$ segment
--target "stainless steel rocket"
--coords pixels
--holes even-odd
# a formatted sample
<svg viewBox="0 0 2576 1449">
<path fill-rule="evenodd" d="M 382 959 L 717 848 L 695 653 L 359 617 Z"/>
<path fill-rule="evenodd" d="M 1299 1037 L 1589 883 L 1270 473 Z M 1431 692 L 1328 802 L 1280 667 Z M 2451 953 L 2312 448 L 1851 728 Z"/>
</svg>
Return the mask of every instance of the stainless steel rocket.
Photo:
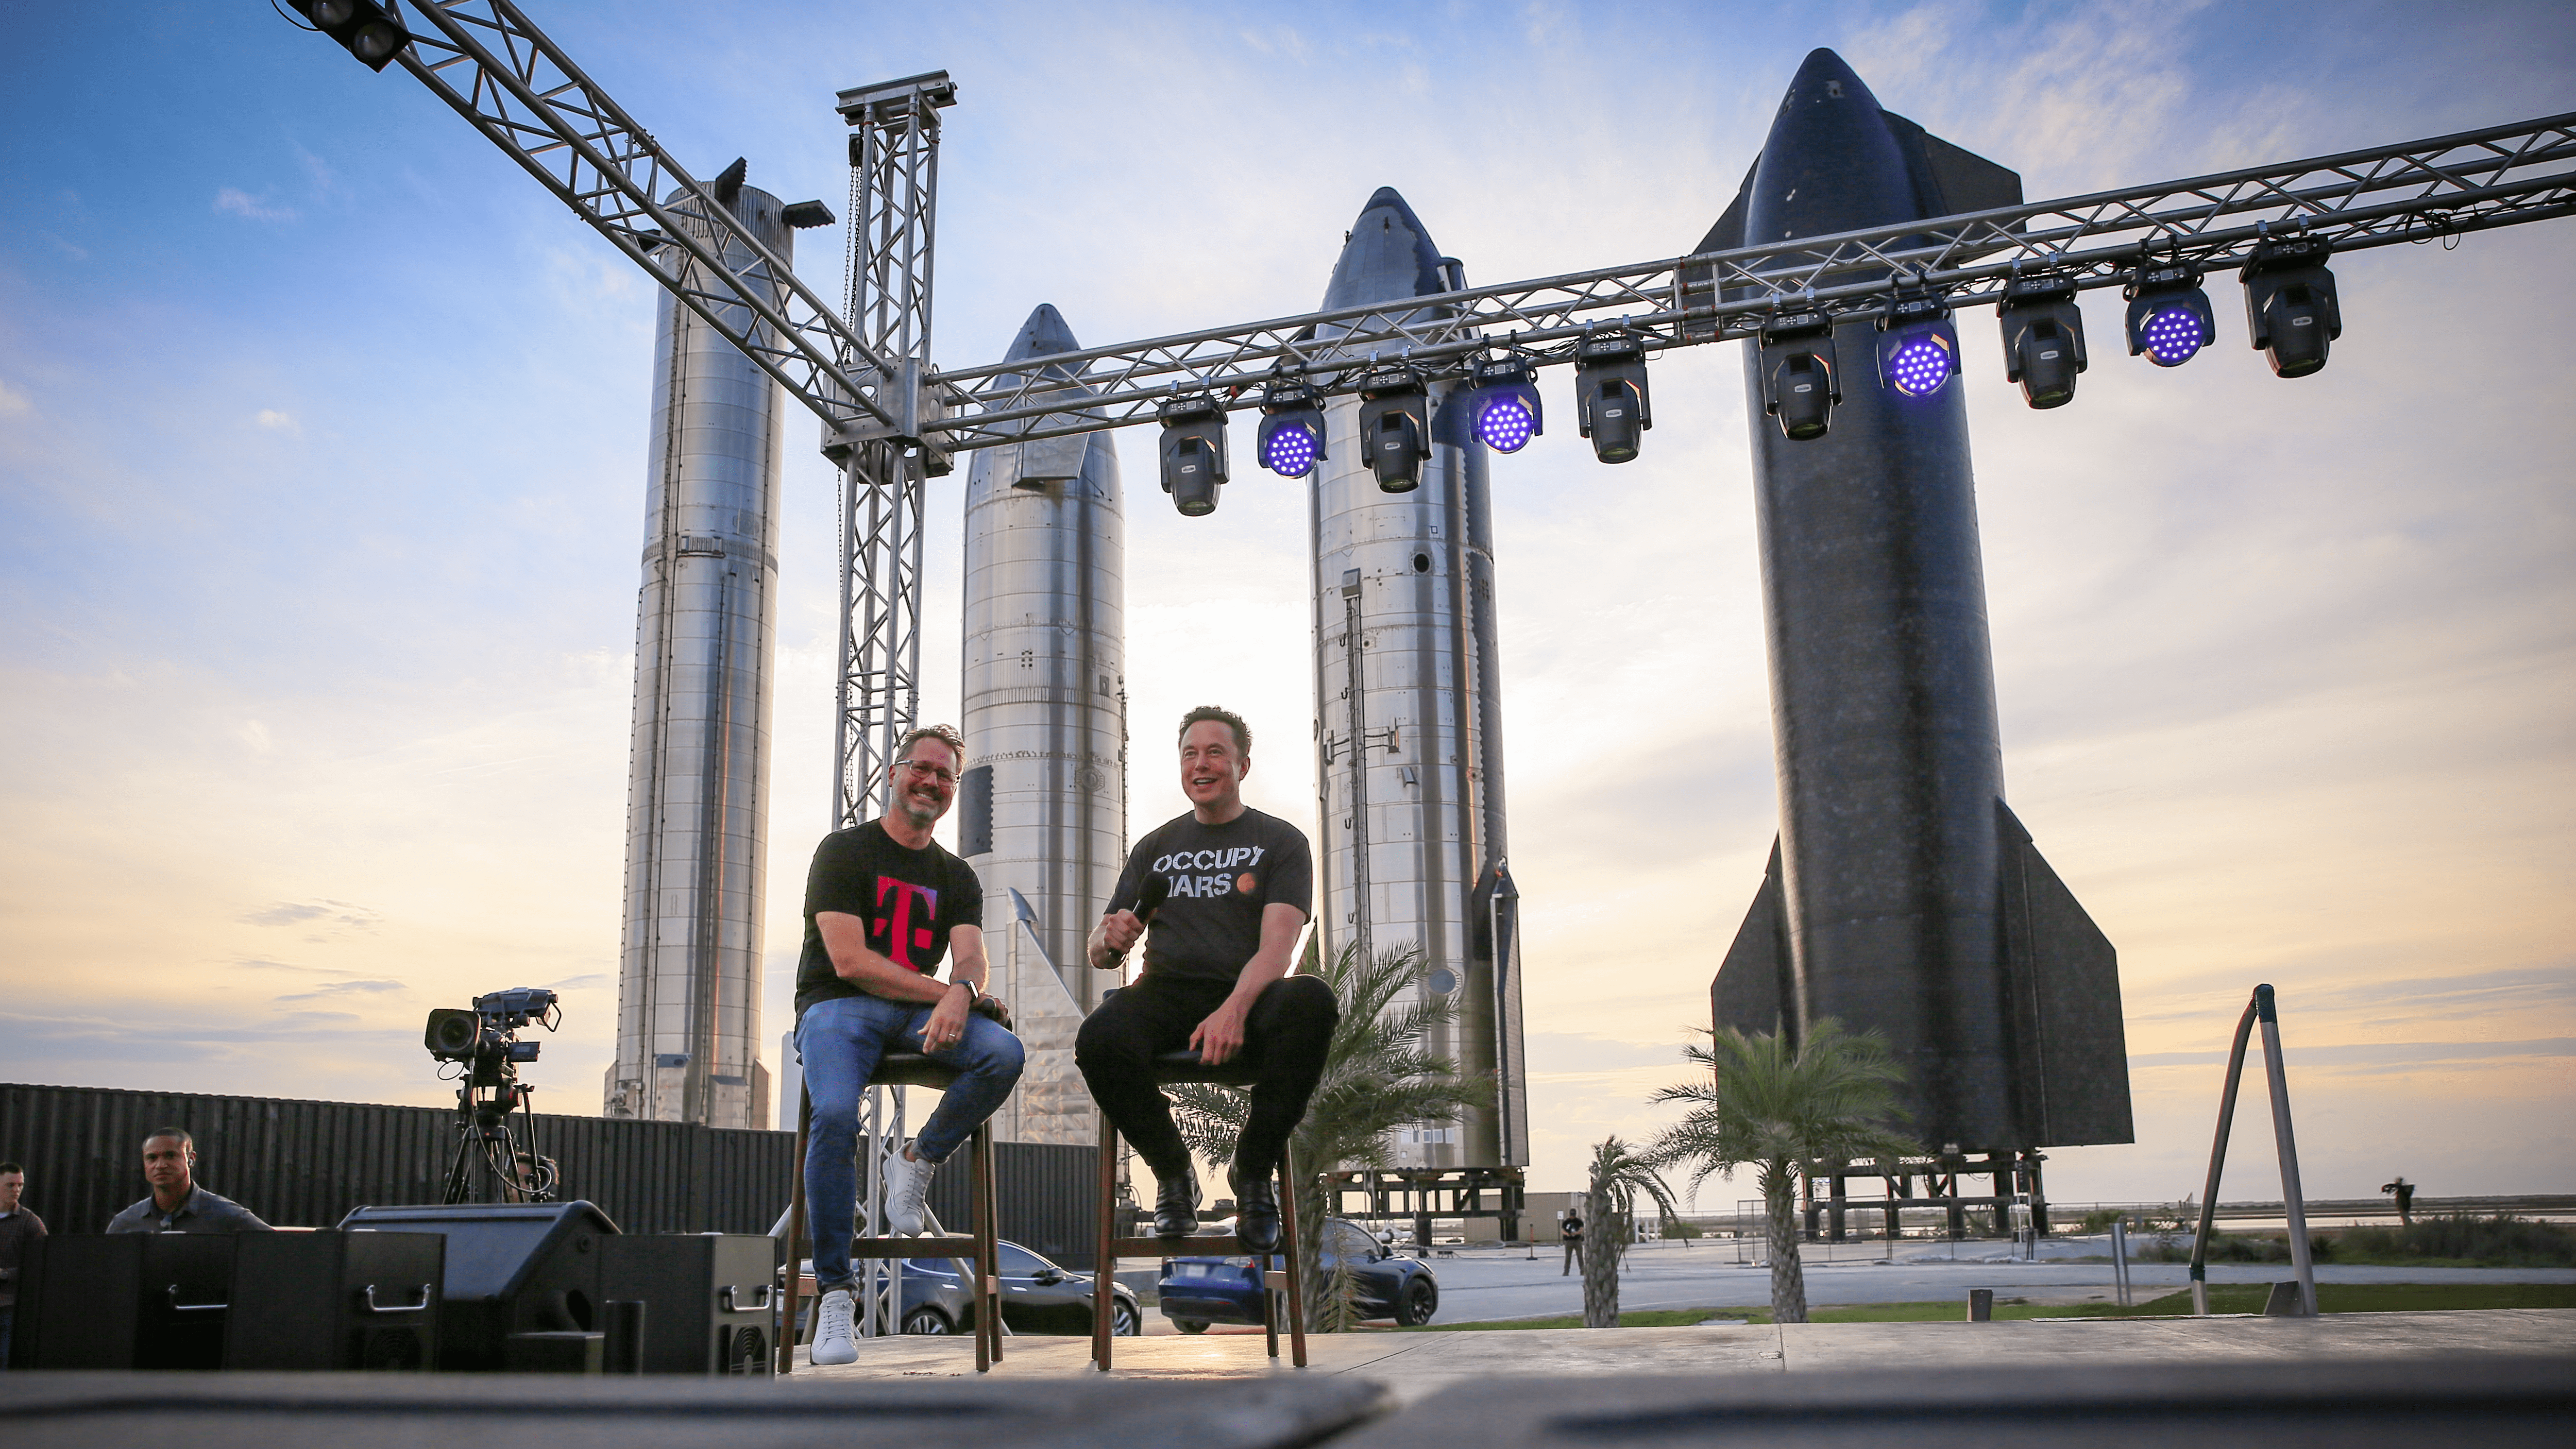
<svg viewBox="0 0 2576 1449">
<path fill-rule="evenodd" d="M 1993 675 L 1962 380 L 1915 397 L 1881 381 L 1870 321 L 1836 327 L 1842 400 L 1824 437 L 1794 442 L 1764 416 L 1760 347 L 1747 343 L 1747 372 L 1782 825 L 1765 880 L 1711 988 L 1717 1024 L 1796 1033 L 1823 1017 L 1884 1034 L 1908 1077 L 1909 1130 L 1931 1150 L 2001 1150 L 2133 1140 L 2115 953 L 2004 804 Z M 2019 202 L 2019 177 L 1888 113 L 1838 55 L 1817 49 L 1798 71 L 1742 192 L 1697 250 L 1753 246 Z"/>
<path fill-rule="evenodd" d="M 1507 869 L 1493 560 L 1484 448 L 1470 436 L 1456 383 L 1436 383 L 1430 392 L 1430 451 L 1413 492 L 1382 492 L 1359 436 L 1359 401 L 1343 397 L 1327 410 L 1327 460 L 1317 465 L 1310 494 L 1321 823 L 1317 918 L 1324 949 L 1419 947 L 1426 969 L 1422 992 L 1460 995 L 1459 1020 L 1431 1044 L 1469 1074 L 1495 1074 L 1501 1085 L 1494 1111 L 1399 1130 L 1391 1143 L 1392 1166 L 1438 1168 L 1526 1164 L 1528 1145 L 1514 892 Z M 1441 255 L 1402 196 L 1384 187 L 1363 208 L 1334 267 L 1322 308 L 1400 301 L 1463 287 L 1461 264 Z"/>
<path fill-rule="evenodd" d="M 637 645 L 616 1053 L 605 1082 L 605 1114 L 730 1127 L 766 1127 L 767 1072 L 758 1059 L 772 662 L 775 648 L 781 393 L 774 381 L 665 291 L 659 295 Z M 781 258 L 792 256 L 793 226 L 830 220 L 818 202 L 791 208 L 743 183 L 739 160 L 711 188 L 739 222 Z M 682 205 L 681 225 L 698 225 Z"/>
<path fill-rule="evenodd" d="M 986 901 L 985 931 L 998 993 L 1011 1002 L 1028 1058 L 1019 1086 L 994 1119 L 998 1136 L 1015 1141 L 1090 1143 L 1097 1139 L 1092 1103 L 1073 1062 L 1074 1034 L 1110 979 L 1088 967 L 1083 941 L 1121 871 L 1125 840 L 1125 682 L 1123 656 L 1123 519 L 1118 459 L 1109 432 L 1011 443 L 976 453 L 966 490 L 962 722 L 970 756 L 958 801 L 959 852 L 978 871 Z M 1040 305 L 1016 335 L 1005 359 L 1035 361 L 1079 346 L 1053 306 Z"/>
</svg>

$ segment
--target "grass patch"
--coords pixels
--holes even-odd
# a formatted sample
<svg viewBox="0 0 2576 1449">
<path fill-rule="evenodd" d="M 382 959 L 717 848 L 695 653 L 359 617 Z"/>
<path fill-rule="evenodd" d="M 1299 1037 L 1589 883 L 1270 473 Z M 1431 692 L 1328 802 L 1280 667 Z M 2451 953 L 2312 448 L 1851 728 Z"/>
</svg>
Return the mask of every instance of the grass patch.
<svg viewBox="0 0 2576 1449">
<path fill-rule="evenodd" d="M 2576 1284 L 2320 1284 L 2320 1310 L 2329 1313 L 2459 1311 L 2531 1308 L 2576 1308 Z M 2192 1299 L 2187 1289 L 2124 1308 L 2108 1303 L 2042 1305 L 1999 1297 L 1994 1307 L 1995 1319 L 2162 1317 L 2190 1316 Z M 1909 1302 L 1822 1306 L 1811 1309 L 1809 1321 L 1827 1323 L 1954 1322 L 1965 1319 L 1964 1301 Z M 1674 1327 L 1694 1325 L 1708 1318 L 1742 1318 L 1755 1325 L 1772 1322 L 1768 1306 L 1622 1312 L 1620 1327 Z M 2213 1284 L 2209 1290 L 2211 1313 L 2260 1313 L 2269 1295 L 2269 1284 Z M 1580 1314 L 1544 1318 L 1429 1325 L 1397 1332 L 1488 1331 L 1582 1327 Z"/>
</svg>

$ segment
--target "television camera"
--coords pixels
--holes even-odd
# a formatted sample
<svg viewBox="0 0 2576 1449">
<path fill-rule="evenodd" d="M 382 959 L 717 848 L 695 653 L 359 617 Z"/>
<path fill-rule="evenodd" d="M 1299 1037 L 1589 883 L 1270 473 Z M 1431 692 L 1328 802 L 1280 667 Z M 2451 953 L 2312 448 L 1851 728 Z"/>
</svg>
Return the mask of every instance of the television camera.
<svg viewBox="0 0 2576 1449">
<path fill-rule="evenodd" d="M 557 1176 L 556 1163 L 534 1152 L 532 1087 L 518 1081 L 518 1065 L 538 1060 L 541 1042 L 518 1040 L 519 1031 L 533 1024 L 555 1031 L 562 1017 L 558 995 L 546 988 L 516 988 L 477 996 L 471 1009 L 441 1008 L 428 1014 L 423 1045 L 437 1061 L 456 1065 L 459 1141 L 446 1184 L 445 1201 L 535 1202 L 551 1200 Z M 521 1113 L 529 1144 L 523 1147 L 515 1140 L 509 1119 L 514 1110 Z"/>
</svg>

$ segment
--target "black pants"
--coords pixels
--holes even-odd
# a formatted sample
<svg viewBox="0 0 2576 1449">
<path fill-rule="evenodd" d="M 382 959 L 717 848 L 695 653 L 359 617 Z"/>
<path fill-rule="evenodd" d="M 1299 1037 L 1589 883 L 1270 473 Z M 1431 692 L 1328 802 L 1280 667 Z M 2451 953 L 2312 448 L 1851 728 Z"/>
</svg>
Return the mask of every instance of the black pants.
<svg viewBox="0 0 2576 1449">
<path fill-rule="evenodd" d="M 1150 972 L 1133 985 L 1115 992 L 1085 1020 L 1077 1036 L 1076 1059 L 1096 1102 L 1158 1176 L 1175 1176 L 1186 1167 L 1189 1153 L 1172 1119 L 1169 1102 L 1153 1080 L 1154 1057 L 1185 1048 L 1194 1029 L 1226 1000 L 1233 989 L 1228 982 L 1158 977 Z M 1257 1068 L 1249 1119 L 1239 1139 L 1234 1166 L 1243 1177 L 1274 1175 L 1324 1069 L 1340 1010 L 1329 986 L 1316 976 L 1291 975 L 1267 986 L 1247 1013 L 1242 1057 Z"/>
</svg>

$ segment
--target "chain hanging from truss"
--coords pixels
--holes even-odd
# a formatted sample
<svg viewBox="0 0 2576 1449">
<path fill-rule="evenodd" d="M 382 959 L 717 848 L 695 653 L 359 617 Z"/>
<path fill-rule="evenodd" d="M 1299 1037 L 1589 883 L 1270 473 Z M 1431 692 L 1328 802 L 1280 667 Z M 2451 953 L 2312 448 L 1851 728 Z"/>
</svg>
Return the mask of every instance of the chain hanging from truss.
<svg viewBox="0 0 2576 1449">
<path fill-rule="evenodd" d="M 835 819 L 844 828 L 887 807 L 894 747 L 918 715 L 924 499 L 927 477 L 947 471 L 943 457 L 918 444 L 920 381 L 929 365 L 939 109 L 954 103 L 955 87 L 942 72 L 841 92 L 838 108 L 849 124 L 850 197 L 845 314 L 859 355 L 884 358 L 900 379 L 896 436 L 861 442 L 844 459 L 841 493 L 842 620 L 836 702 Z"/>
</svg>

